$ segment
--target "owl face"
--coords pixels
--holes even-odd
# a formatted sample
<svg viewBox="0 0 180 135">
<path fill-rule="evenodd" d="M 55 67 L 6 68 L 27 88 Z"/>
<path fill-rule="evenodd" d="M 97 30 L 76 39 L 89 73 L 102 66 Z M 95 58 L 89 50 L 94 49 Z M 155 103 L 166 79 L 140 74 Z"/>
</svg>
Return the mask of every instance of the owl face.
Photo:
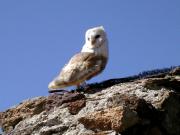
<svg viewBox="0 0 180 135">
<path fill-rule="evenodd" d="M 96 48 L 101 46 L 107 39 L 106 38 L 106 34 L 103 27 L 101 26 L 99 27 L 97 27 L 87 30 L 86 35 L 86 43 L 90 45 L 91 45 L 92 48 Z"/>
</svg>

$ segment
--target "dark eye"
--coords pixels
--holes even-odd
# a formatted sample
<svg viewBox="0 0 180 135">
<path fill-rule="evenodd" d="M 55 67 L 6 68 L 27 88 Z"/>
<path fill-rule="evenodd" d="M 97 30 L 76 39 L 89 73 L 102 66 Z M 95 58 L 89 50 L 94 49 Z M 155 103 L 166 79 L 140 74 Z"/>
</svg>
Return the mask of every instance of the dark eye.
<svg viewBox="0 0 180 135">
<path fill-rule="evenodd" d="M 90 39 L 91 38 L 88 38 L 88 42 Z"/>
<path fill-rule="evenodd" d="M 100 37 L 100 35 L 96 35 L 95 38 L 96 39 Z"/>
</svg>

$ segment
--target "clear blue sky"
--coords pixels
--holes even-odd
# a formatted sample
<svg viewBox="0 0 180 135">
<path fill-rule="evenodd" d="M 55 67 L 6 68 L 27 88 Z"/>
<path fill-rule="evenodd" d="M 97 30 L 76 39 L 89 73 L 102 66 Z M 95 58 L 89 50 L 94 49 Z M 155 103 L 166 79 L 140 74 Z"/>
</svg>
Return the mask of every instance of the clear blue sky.
<svg viewBox="0 0 180 135">
<path fill-rule="evenodd" d="M 71 56 L 80 51 L 84 43 L 84 34 L 87 29 L 96 26 L 103 25 L 108 33 L 110 53 L 110 58 L 107 67 L 103 73 L 88 82 L 95 82 L 118 77 L 122 77 L 136 74 L 142 71 L 151 69 L 167 67 L 180 64 L 180 0 L 153 0 L 149 1 L 141 0 L 133 0 L 129 1 L 121 0 L 92 0 L 88 1 L 82 0 L 29 0 L 9 1 L 5 0 L 0 2 L 0 89 L 0 111 L 4 110 L 28 98 L 39 96 L 44 96 L 48 95 L 47 85 L 57 74 L 66 62 L 67 63 Z"/>
</svg>

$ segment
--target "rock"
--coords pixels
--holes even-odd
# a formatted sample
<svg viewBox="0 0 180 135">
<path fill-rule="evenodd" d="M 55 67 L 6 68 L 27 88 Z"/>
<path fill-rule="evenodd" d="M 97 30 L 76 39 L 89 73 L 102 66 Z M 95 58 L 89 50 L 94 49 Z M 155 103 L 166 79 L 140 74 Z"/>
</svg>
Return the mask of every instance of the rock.
<svg viewBox="0 0 180 135">
<path fill-rule="evenodd" d="M 62 104 L 72 102 L 79 100 L 85 99 L 85 96 L 83 94 L 76 92 L 68 92 L 70 93 L 66 93 L 63 95 L 53 94 L 47 97 L 47 102 L 45 108 L 46 106 L 46 110 L 48 110 L 48 111 L 54 108 L 55 107 L 61 106 Z M 68 104 L 71 106 L 74 106 L 70 104 Z"/>
<path fill-rule="evenodd" d="M 160 110 L 164 113 L 161 114 L 163 115 L 162 120 L 162 125 L 164 129 L 166 129 L 169 134 L 173 134 L 174 135 L 178 133 L 179 135 L 180 133 L 180 118 L 179 120 L 180 116 L 180 93 L 176 94 L 178 93 L 171 92 L 161 105 L 161 106 Z"/>
<path fill-rule="evenodd" d="M 25 119 L 34 115 L 36 115 L 40 113 L 44 110 L 45 106 L 44 107 L 46 100 L 45 102 L 45 97 L 38 97 L 40 98 L 36 98 L 24 101 L 24 102 L 17 106 L 13 108 L 8 109 L 6 112 L 1 113 L 0 121 L 2 126 L 3 132 L 4 130 L 6 134 L 7 133 L 11 131 L 18 123 L 24 119 Z"/>
<path fill-rule="evenodd" d="M 20 122 L 27 118 L 30 118 L 31 120 L 31 117 L 39 114 L 44 111 L 48 113 L 48 112 L 52 111 L 55 107 L 59 107 L 60 106 L 64 103 L 68 103 L 69 109 L 73 114 L 76 114 L 81 108 L 85 106 L 85 100 L 83 100 L 85 96 L 83 94 L 77 93 L 73 92 L 75 93 L 67 93 L 63 95 L 53 94 L 47 97 L 38 97 L 33 99 L 27 100 L 17 106 L 13 108 L 8 109 L 6 112 L 1 112 L 0 115 L 0 125 L 1 125 L 4 132 L 7 133 L 11 132 L 15 127 Z M 29 132 L 30 132 L 40 126 L 41 126 L 45 125 L 41 123 L 41 124 L 34 125 L 31 129 L 25 127 L 25 131 L 22 132 L 28 131 Z M 75 102 L 76 104 L 78 100 L 79 102 L 80 103 L 75 106 Z M 17 134 L 20 134 L 18 130 Z M 38 120 L 41 121 L 42 119 Z M 49 123 L 49 122 L 50 121 L 46 122 Z"/>
<path fill-rule="evenodd" d="M 134 112 L 128 108 L 116 107 L 114 108 L 110 108 L 100 111 L 94 112 L 89 114 L 84 117 L 82 117 L 79 119 L 80 123 L 81 123 L 88 129 L 95 130 L 93 131 L 100 130 L 104 131 L 109 130 L 113 130 L 117 132 L 121 132 L 130 127 L 138 123 L 138 118 L 136 112 Z"/>
<path fill-rule="evenodd" d="M 86 134 L 80 134 L 83 135 L 119 135 L 114 131 L 101 131 L 96 133 L 91 134 L 93 133 L 89 134 L 88 133 Z"/>
<path fill-rule="evenodd" d="M 150 78 L 145 80 L 144 83 L 144 87 L 148 88 L 149 89 L 157 89 L 157 90 L 161 88 L 165 88 L 172 89 L 176 91 L 179 91 L 180 89 L 180 80 L 179 80 L 175 78 L 169 77 L 165 77 L 167 78 Z"/>
<path fill-rule="evenodd" d="M 171 70 L 167 69 L 159 74 L 158 71 L 154 70 L 152 76 L 150 71 L 147 73 L 147 77 L 141 75 L 140 77 L 136 76 L 128 78 L 118 79 L 113 79 L 87 86 L 85 91 L 73 91 L 62 94 L 52 94 L 46 97 L 39 97 L 27 100 L 14 107 L 9 109 L 4 112 L 0 112 L 0 124 L 5 134 L 20 135 L 180 135 L 180 88 L 180 68 L 178 67 Z"/>
<path fill-rule="evenodd" d="M 180 68 L 178 67 L 177 67 L 171 71 L 170 74 L 173 75 L 178 75 L 179 77 L 180 73 Z"/>
<path fill-rule="evenodd" d="M 72 102 L 68 104 L 68 108 L 70 113 L 73 115 L 77 114 L 84 106 L 85 108 L 86 102 L 85 100 L 78 100 L 73 102 Z"/>
<path fill-rule="evenodd" d="M 138 123 L 144 119 L 153 119 L 153 115 L 157 115 L 155 114 L 157 113 L 155 109 L 152 105 L 147 103 L 145 100 L 137 98 L 135 95 L 126 96 L 128 95 L 126 95 L 117 94 L 109 98 L 107 102 L 109 107 L 106 109 L 100 111 L 96 111 L 88 114 L 83 117 L 80 118 L 79 121 L 81 123 L 88 129 L 90 129 L 94 131 L 99 130 L 105 131 L 108 130 L 113 130 L 117 132 L 122 132 L 127 129 Z"/>
</svg>

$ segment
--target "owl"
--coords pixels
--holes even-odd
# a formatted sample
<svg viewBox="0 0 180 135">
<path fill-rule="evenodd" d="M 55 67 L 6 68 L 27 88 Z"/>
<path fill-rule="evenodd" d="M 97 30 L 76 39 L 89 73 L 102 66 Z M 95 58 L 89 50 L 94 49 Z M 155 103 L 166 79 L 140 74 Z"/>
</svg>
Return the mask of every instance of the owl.
<svg viewBox="0 0 180 135">
<path fill-rule="evenodd" d="M 95 27 L 87 30 L 85 36 L 85 43 L 80 53 L 75 54 L 69 61 L 62 69 L 57 77 L 50 82 L 48 86 L 49 90 L 49 92 L 55 90 L 66 87 L 71 86 L 75 86 L 80 87 L 81 84 L 95 76 L 101 73 L 105 68 L 107 64 L 108 60 L 109 53 L 108 48 L 108 41 L 106 33 L 102 25 L 98 27 Z"/>
</svg>

